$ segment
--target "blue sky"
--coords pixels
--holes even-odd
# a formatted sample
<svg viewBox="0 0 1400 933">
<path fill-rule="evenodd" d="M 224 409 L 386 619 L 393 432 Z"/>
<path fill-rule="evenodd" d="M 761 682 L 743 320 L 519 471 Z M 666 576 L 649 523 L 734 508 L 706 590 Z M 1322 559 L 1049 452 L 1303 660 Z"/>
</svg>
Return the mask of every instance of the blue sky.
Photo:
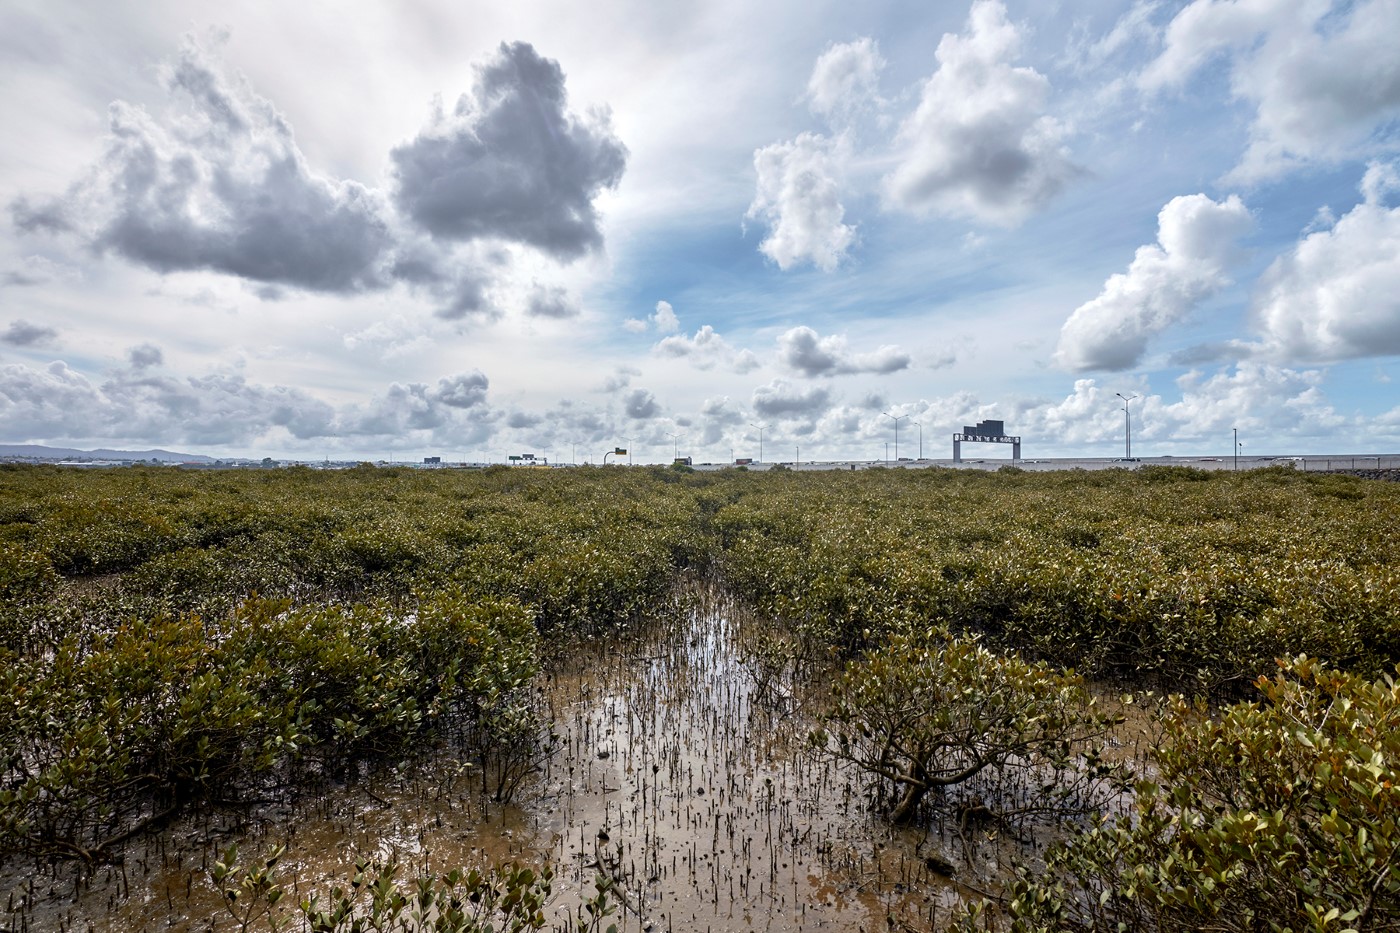
<svg viewBox="0 0 1400 933">
<path fill-rule="evenodd" d="M 596 462 L 613 445 L 631 446 L 638 461 L 667 461 L 675 445 L 701 461 L 756 454 L 760 424 L 768 458 L 881 458 L 900 415 L 903 455 L 920 425 L 926 456 L 948 456 L 949 435 L 966 423 L 998 417 L 1024 438 L 1025 456 L 1114 455 L 1122 448 L 1122 392 L 1133 400 L 1135 453 L 1222 453 L 1236 427 L 1252 452 L 1393 451 L 1400 447 L 1400 404 L 1393 387 L 1400 336 L 1400 0 L 977 3 L 704 3 L 679 13 L 650 3 L 534 4 L 7 3 L 0 20 L 0 442 L 170 448 L 244 456 L 493 459 L 527 451 Z"/>
</svg>

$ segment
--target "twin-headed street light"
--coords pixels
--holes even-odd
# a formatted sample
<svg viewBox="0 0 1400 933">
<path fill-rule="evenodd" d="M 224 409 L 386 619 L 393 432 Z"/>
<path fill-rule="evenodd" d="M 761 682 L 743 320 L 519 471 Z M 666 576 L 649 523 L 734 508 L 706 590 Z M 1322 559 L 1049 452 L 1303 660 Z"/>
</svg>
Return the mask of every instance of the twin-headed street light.
<svg viewBox="0 0 1400 933">
<path fill-rule="evenodd" d="M 887 412 L 881 412 L 882 416 L 889 417 L 894 421 L 895 429 L 895 459 L 897 463 L 899 458 L 898 449 L 898 435 L 899 421 L 911 417 L 907 415 L 895 417 Z"/>
<path fill-rule="evenodd" d="M 756 428 L 760 434 L 760 440 L 759 463 L 763 463 L 763 436 L 766 425 L 755 424 L 750 422 L 750 426 Z"/>
<path fill-rule="evenodd" d="M 1131 396 L 1125 396 L 1121 393 L 1114 393 L 1125 402 L 1123 409 L 1125 413 L 1125 459 L 1131 460 L 1131 421 L 1128 403 L 1133 400 L 1139 397 L 1135 395 Z"/>
</svg>

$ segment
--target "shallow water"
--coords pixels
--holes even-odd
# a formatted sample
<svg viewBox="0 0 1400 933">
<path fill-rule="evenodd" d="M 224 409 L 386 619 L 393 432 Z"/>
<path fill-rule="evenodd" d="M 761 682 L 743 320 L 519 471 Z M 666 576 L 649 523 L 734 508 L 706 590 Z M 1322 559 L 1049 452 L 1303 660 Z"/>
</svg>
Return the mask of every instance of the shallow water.
<svg viewBox="0 0 1400 933">
<path fill-rule="evenodd" d="M 918 839 L 898 833 L 866 812 L 857 776 L 807 751 L 805 738 L 812 724 L 795 706 L 792 683 L 762 681 L 744 657 L 741 619 L 722 602 L 699 604 L 670 626 L 659 626 L 626 648 L 579 661 L 556 679 L 565 750 L 546 774 L 537 808 L 553 811 L 542 827 L 554 836 L 553 858 L 562 873 L 586 884 L 598 863 L 626 890 L 628 928 L 738 930 L 885 929 L 887 913 L 914 922 L 952 903 L 958 894 L 946 881 L 930 874 L 914 850 Z"/>
<path fill-rule="evenodd" d="M 805 738 L 813 725 L 787 667 L 774 672 L 745 651 L 755 624 L 720 594 L 699 586 L 680 597 L 674 611 L 630 635 L 583 645 L 552 665 L 539 698 L 554 719 L 560 750 L 510 805 L 497 805 L 481 793 L 480 773 L 445 749 L 428 752 L 416 763 L 324 791 L 313 800 L 247 812 L 211 812 L 131 844 L 122 863 L 85 872 L 75 865 L 13 867 L 0 878 L 0 930 L 193 931 L 236 928 L 207 877 L 207 869 L 231 841 L 249 858 L 285 844 L 280 877 L 295 898 L 349 877 L 358 856 L 396 857 L 407 866 L 441 870 L 513 860 L 554 865 L 551 926 L 563 930 L 600 873 L 616 882 L 619 931 L 930 929 L 963 897 L 991 884 L 1007 853 L 1005 840 L 976 839 L 970 852 L 962 835 L 936 822 L 928 832 L 897 830 L 870 813 L 860 776 L 809 751 Z M 966 888 L 930 870 L 928 855 L 954 862 Z"/>
</svg>

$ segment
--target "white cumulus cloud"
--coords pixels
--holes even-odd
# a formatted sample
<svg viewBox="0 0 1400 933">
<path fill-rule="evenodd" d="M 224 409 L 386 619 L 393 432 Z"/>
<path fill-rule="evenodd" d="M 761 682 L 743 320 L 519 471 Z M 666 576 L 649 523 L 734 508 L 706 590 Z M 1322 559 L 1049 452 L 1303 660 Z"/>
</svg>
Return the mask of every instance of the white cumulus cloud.
<svg viewBox="0 0 1400 933">
<path fill-rule="evenodd" d="M 1187 317 L 1200 303 L 1230 283 L 1226 272 L 1238 256 L 1237 239 L 1251 229 L 1254 220 L 1236 194 L 1218 203 L 1204 194 L 1174 197 L 1158 214 L 1158 243 L 1140 247 L 1126 273 L 1111 275 L 1096 298 L 1078 307 L 1063 325 L 1055 358 L 1057 364 L 1072 371 L 1129 369 L 1140 361 L 1151 338 Z"/>
<path fill-rule="evenodd" d="M 1247 445 L 1259 443 L 1246 435 L 1262 433 L 1270 442 L 1282 437 L 1322 437 L 1334 431 L 1347 420 L 1337 413 L 1323 393 L 1324 374 L 1316 370 L 1298 370 L 1254 362 L 1244 362 L 1208 376 L 1198 371 L 1188 372 L 1176 381 L 1181 394 L 1180 401 L 1159 406 L 1163 424 L 1153 430 L 1162 437 L 1217 437 L 1225 439 L 1227 449 L 1233 441 L 1228 438 L 1232 428 L 1238 428 Z"/>
<path fill-rule="evenodd" d="M 1277 259 L 1263 275 L 1253 310 L 1264 340 L 1265 355 L 1284 360 L 1321 361 L 1400 354 L 1400 207 L 1386 207 L 1384 195 L 1400 190 L 1400 180 L 1394 167 L 1375 164 L 1368 169 L 1362 187 L 1364 199 L 1330 228 L 1309 233 L 1289 252 Z"/>
<path fill-rule="evenodd" d="M 1148 92 L 1180 87 L 1217 56 L 1228 56 L 1232 94 L 1255 107 L 1248 149 L 1231 176 L 1240 182 L 1275 178 L 1297 164 L 1343 158 L 1365 144 L 1374 131 L 1400 115 L 1400 56 L 1395 53 L 1395 37 L 1400 34 L 1400 4 L 1392 0 L 1363 0 L 1354 4 L 1305 0 L 1195 0 L 1178 12 L 1166 29 L 1164 51 L 1140 74 L 1139 83 Z"/>
<path fill-rule="evenodd" d="M 1003 226 L 1014 226 L 1053 197 L 1078 173 L 1064 144 L 1067 128 L 1045 112 L 1051 87 L 1047 78 L 1032 68 L 1014 64 L 1021 50 L 1021 30 L 1007 19 L 1005 6 L 997 0 L 977 0 L 971 8 L 967 34 L 944 34 L 936 53 L 939 67 L 924 84 L 918 108 L 903 123 L 896 139 L 901 148 L 899 166 L 884 180 L 887 205 L 920 214 L 935 213 Z"/>
<path fill-rule="evenodd" d="M 861 373 L 887 374 L 909 368 L 911 356 L 896 346 L 886 345 L 868 353 L 852 353 L 848 350 L 846 339 L 842 334 L 822 337 L 810 327 L 800 326 L 788 330 L 778 338 L 779 358 L 788 368 L 804 376 L 813 377 Z"/>
<path fill-rule="evenodd" d="M 879 102 L 878 89 L 879 76 L 886 64 L 875 41 L 867 36 L 848 43 L 833 44 L 817 60 L 807 86 L 807 100 L 813 112 L 829 119 L 838 120 L 849 118 L 855 112 Z"/>
<path fill-rule="evenodd" d="M 644 333 L 650 328 L 662 333 L 676 333 L 679 329 L 679 319 L 672 305 L 668 302 L 663 300 L 657 302 L 654 312 L 645 319 L 632 318 L 625 321 L 623 327 L 630 332 L 637 333 Z"/>
<path fill-rule="evenodd" d="M 819 134 L 803 133 L 791 142 L 774 143 L 755 152 L 754 161 L 757 177 L 757 190 L 746 216 L 765 220 L 771 229 L 758 248 L 784 271 L 808 262 L 824 271 L 834 271 L 855 241 L 856 227 L 844 223 L 845 207 L 841 204 L 838 171 L 840 159 L 835 142 Z"/>
<path fill-rule="evenodd" d="M 670 336 L 658 342 L 653 349 L 656 354 L 661 356 L 687 359 L 698 369 L 706 370 L 719 367 L 741 374 L 750 372 L 760 365 L 756 356 L 749 350 L 735 348 L 709 325 L 704 325 L 691 337 L 681 334 Z"/>
</svg>

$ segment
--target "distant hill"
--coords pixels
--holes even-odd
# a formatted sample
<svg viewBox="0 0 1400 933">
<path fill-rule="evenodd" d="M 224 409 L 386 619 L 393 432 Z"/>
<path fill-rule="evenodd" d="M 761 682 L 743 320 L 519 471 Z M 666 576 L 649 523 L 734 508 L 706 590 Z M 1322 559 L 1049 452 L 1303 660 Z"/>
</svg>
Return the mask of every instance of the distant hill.
<svg viewBox="0 0 1400 933">
<path fill-rule="evenodd" d="M 51 447 L 40 445 L 10 445 L 0 444 L 0 457 L 17 457 L 52 460 L 72 459 L 121 460 L 155 460 L 167 462 L 213 462 L 214 458 L 202 455 L 174 452 L 162 449 L 152 449 L 141 451 L 128 451 L 108 449 L 83 450 Z"/>
</svg>

